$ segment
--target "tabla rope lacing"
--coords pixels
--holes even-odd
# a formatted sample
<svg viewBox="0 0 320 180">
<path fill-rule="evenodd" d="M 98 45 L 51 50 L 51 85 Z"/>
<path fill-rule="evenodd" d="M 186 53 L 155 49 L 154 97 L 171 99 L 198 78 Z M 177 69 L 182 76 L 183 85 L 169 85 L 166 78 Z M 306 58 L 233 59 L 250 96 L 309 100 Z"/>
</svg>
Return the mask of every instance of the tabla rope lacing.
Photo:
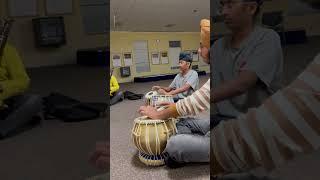
<svg viewBox="0 0 320 180">
<path fill-rule="evenodd" d="M 141 138 L 140 137 L 141 133 L 142 129 L 140 124 L 138 124 L 138 130 L 137 130 L 140 134 L 140 135 L 135 138 L 139 139 L 137 140 L 138 144 L 138 148 L 141 150 L 143 150 L 141 142 Z"/>
<path fill-rule="evenodd" d="M 156 154 L 160 154 L 161 153 L 160 150 L 160 143 L 159 134 L 156 122 L 154 125 L 155 126 L 156 134 L 155 132 L 156 146 Z"/>
<path fill-rule="evenodd" d="M 177 122 L 176 119 L 172 119 L 172 121 L 171 121 L 173 126 L 175 130 L 175 133 L 174 134 L 178 133 L 178 131 L 176 125 Z"/>
<path fill-rule="evenodd" d="M 148 134 L 149 136 L 149 129 L 147 124 L 145 124 L 146 128 L 146 129 L 145 133 L 146 131 L 145 140 L 146 146 L 148 153 L 153 155 L 153 154 L 150 144 L 150 140 Z"/>
<path fill-rule="evenodd" d="M 141 141 L 139 137 L 141 136 L 141 130 L 140 123 L 138 123 L 138 127 L 136 127 L 136 125 L 133 126 L 137 128 L 134 128 L 132 134 L 133 134 L 135 135 L 134 142 L 136 142 L 138 147 L 137 148 L 141 150 L 142 148 Z M 136 119 L 138 112 L 139 111 L 136 111 L 133 119 Z M 136 122 L 135 124 L 137 124 Z"/>
<path fill-rule="evenodd" d="M 167 141 L 169 138 L 170 137 L 168 132 L 169 132 L 168 128 L 166 123 L 164 123 L 164 127 L 165 127 L 167 134 L 166 132 L 167 136 Z"/>
</svg>

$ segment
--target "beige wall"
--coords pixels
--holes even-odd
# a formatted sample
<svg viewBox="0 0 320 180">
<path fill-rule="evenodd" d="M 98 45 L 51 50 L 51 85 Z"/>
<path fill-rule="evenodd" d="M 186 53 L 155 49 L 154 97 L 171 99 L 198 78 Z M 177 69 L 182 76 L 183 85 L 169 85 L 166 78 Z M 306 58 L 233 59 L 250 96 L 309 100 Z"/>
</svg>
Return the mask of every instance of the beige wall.
<svg viewBox="0 0 320 180">
<path fill-rule="evenodd" d="M 169 41 L 174 40 L 181 40 L 182 51 L 187 50 L 197 50 L 199 47 L 200 36 L 200 32 L 111 32 L 110 37 L 110 57 L 114 53 L 133 52 L 133 45 L 134 41 L 143 40 L 148 41 L 149 63 L 151 60 L 151 52 L 168 51 L 169 47 Z M 150 63 L 150 72 L 142 73 L 137 73 L 135 65 L 131 66 L 131 76 L 127 78 L 121 78 L 120 75 L 119 68 L 114 69 L 114 74 L 117 78 L 120 83 L 125 82 L 132 82 L 134 79 L 134 77 L 146 76 L 162 74 L 167 74 L 178 73 L 180 70 L 171 70 L 170 58 L 168 64 L 153 65 Z M 210 72 L 210 68 L 208 65 L 204 66 L 206 64 L 197 62 L 193 62 L 192 65 L 199 65 L 199 69 L 207 72 L 208 73 Z M 135 64 L 135 60 L 133 55 L 133 64 Z M 155 42 L 160 39 L 159 43 Z"/>
<path fill-rule="evenodd" d="M 306 29 L 307 35 L 310 36 L 319 36 L 320 34 L 320 14 L 308 14 L 310 15 L 299 16 L 295 16 L 287 17 L 286 24 L 286 28 L 288 29 L 292 29 L 301 28 Z"/>
<path fill-rule="evenodd" d="M 33 30 L 31 19 L 37 17 L 14 17 L 15 22 L 11 31 L 10 34 L 9 42 L 17 47 L 18 50 L 23 59 L 24 63 L 27 67 L 34 67 L 55 65 L 66 64 L 74 64 L 76 61 L 76 50 L 83 48 L 90 48 L 101 47 L 106 46 L 107 36 L 103 34 L 95 35 L 86 35 L 83 29 L 81 12 L 80 11 L 79 0 L 74 0 L 73 9 L 73 13 L 68 15 L 63 15 L 65 20 L 66 40 L 66 44 L 58 48 L 36 48 L 35 46 Z M 6 0 L 0 0 L 0 17 L 7 17 L 8 15 Z M 44 0 L 38 0 L 38 7 L 39 17 L 46 17 Z"/>
</svg>

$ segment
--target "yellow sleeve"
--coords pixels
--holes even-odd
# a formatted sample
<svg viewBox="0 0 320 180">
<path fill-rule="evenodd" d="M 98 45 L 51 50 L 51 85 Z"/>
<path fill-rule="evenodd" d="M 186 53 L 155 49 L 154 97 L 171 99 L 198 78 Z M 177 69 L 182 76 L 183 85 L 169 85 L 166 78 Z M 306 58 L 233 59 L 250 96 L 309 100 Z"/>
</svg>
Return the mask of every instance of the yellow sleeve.
<svg viewBox="0 0 320 180">
<path fill-rule="evenodd" d="M 6 45 L 1 60 L 1 64 L 4 65 L 8 73 L 8 79 L 3 81 L 0 81 L 0 89 L 1 87 L 2 91 L 0 94 L 0 101 L 2 101 L 8 98 L 13 96 L 18 95 L 24 92 L 28 89 L 30 82 L 30 80 L 26 72 L 25 68 L 19 55 L 16 49 L 10 45 Z"/>
<path fill-rule="evenodd" d="M 111 94 L 119 90 L 120 87 L 115 77 L 113 75 L 110 80 L 110 94 Z"/>
</svg>

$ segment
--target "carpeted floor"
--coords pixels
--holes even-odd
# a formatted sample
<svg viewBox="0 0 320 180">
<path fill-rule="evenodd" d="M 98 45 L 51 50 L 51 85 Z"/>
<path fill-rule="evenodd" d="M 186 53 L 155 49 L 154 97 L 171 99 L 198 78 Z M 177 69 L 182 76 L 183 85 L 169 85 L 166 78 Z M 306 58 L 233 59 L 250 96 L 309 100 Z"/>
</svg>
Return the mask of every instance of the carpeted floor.
<svg viewBox="0 0 320 180">
<path fill-rule="evenodd" d="M 96 141 L 107 139 L 109 134 L 109 124 L 107 119 L 100 119 L 77 123 L 66 123 L 56 120 L 51 120 L 43 121 L 41 125 L 10 138 L 6 139 L 0 141 L 0 180 L 80 180 L 103 173 L 94 169 L 88 162 L 88 154 L 94 149 Z M 31 88 L 30 92 L 42 95 L 43 96 L 47 95 L 51 92 L 56 91 L 83 101 L 95 101 L 106 102 L 105 90 L 106 84 L 105 77 L 105 70 L 102 68 L 90 68 L 74 66 L 63 66 L 61 67 L 38 68 L 29 70 L 29 74 L 32 80 Z"/>
</svg>

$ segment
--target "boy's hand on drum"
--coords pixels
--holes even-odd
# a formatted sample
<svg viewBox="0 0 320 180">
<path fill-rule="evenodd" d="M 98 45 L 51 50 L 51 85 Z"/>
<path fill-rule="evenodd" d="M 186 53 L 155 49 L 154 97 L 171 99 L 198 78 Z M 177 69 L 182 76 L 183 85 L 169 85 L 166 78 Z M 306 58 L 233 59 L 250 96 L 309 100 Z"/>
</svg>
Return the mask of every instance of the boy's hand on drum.
<svg viewBox="0 0 320 180">
<path fill-rule="evenodd" d="M 155 110 L 157 109 L 151 106 L 141 106 L 139 109 L 139 113 L 144 116 L 147 116 L 152 119 L 159 119 L 158 116 L 159 114 L 157 110 Z"/>
<path fill-rule="evenodd" d="M 89 162 L 95 166 L 96 167 L 103 170 L 107 170 L 109 166 L 110 157 L 110 153 L 109 146 L 110 148 L 109 142 L 98 142 L 95 149 L 90 155 Z"/>
<path fill-rule="evenodd" d="M 152 91 L 156 91 L 160 89 L 162 87 L 158 86 L 153 86 L 152 89 Z"/>
<path fill-rule="evenodd" d="M 163 95 L 167 95 L 167 93 L 164 89 L 160 89 L 159 88 L 158 93 Z"/>
</svg>

